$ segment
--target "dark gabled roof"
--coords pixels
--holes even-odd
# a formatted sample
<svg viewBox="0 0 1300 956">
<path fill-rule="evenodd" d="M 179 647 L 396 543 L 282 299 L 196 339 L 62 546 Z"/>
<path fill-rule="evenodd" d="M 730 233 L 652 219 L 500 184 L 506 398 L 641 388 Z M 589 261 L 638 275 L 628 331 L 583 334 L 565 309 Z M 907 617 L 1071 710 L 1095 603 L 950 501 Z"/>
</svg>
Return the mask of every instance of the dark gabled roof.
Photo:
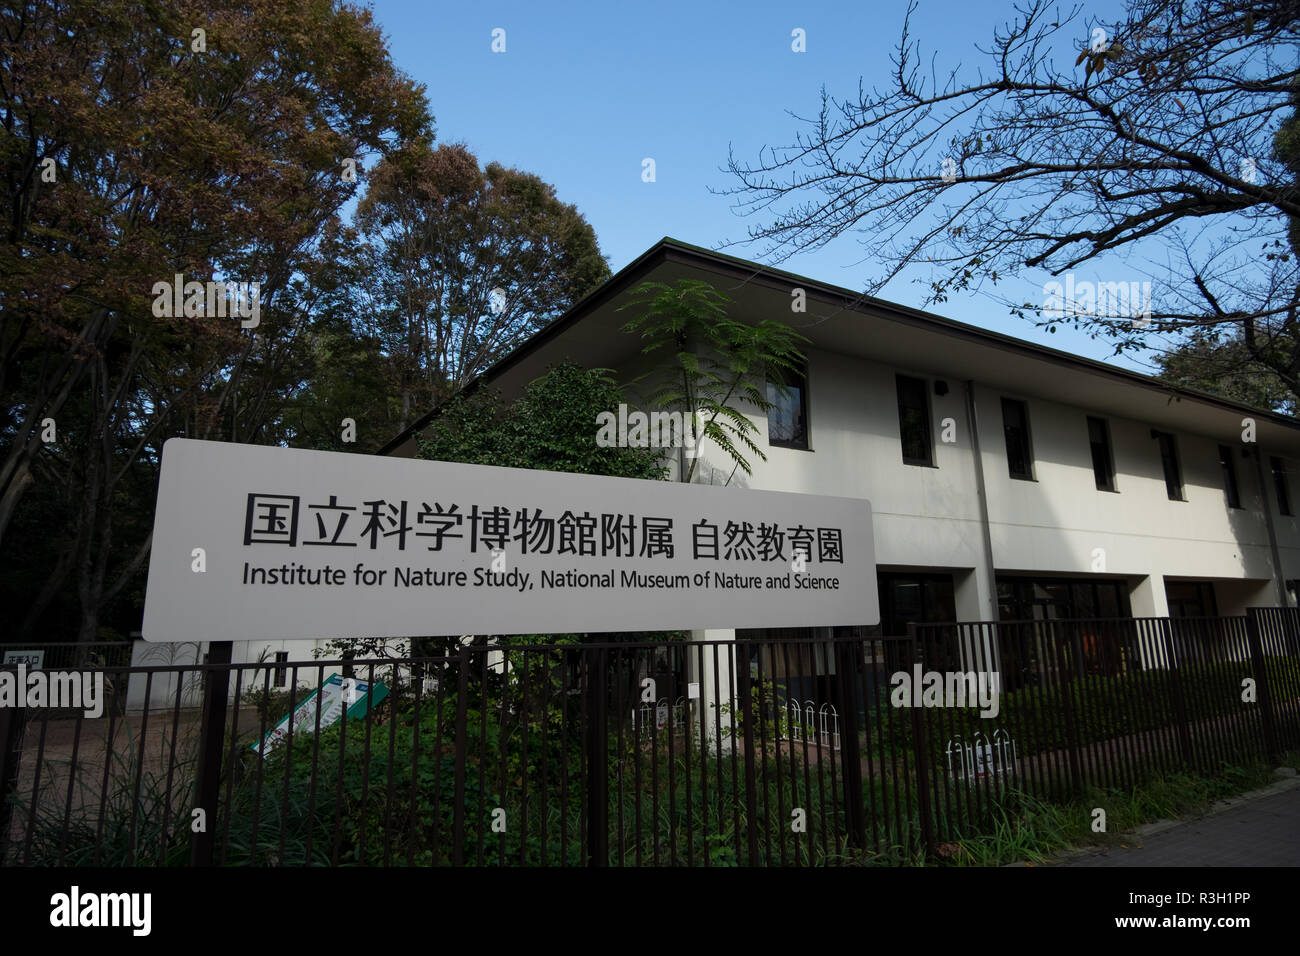
<svg viewBox="0 0 1300 956">
<path fill-rule="evenodd" d="M 898 304 L 687 243 L 666 236 L 545 327 L 479 375 L 462 389 L 462 395 L 493 381 L 529 355 L 644 278 L 649 272 L 666 263 L 684 264 L 753 284 L 768 285 L 785 293 L 795 285 L 824 300 L 839 300 L 843 307 L 872 314 L 915 327 L 930 329 L 951 336 L 1099 375 L 1111 380 L 1157 390 L 1174 397 L 1193 399 L 1228 411 L 1241 412 L 1287 427 L 1300 429 L 1300 420 L 1199 391 L 1175 386 L 1156 378 Z M 436 406 L 383 446 L 376 454 L 387 455 L 426 427 L 440 410 Z"/>
</svg>

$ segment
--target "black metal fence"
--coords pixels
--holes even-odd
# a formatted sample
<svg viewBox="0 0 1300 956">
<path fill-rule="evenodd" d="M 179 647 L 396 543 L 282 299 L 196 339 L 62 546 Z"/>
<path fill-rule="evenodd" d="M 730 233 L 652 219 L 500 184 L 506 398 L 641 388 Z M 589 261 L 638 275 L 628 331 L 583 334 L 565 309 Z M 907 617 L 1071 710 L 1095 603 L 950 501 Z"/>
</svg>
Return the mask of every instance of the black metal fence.
<svg viewBox="0 0 1300 956">
<path fill-rule="evenodd" d="M 996 714 L 981 718 L 974 708 L 922 708 L 913 743 L 926 810 L 921 814 L 928 842 L 946 841 L 990 823 L 1003 796 L 1010 790 L 1050 801 L 1080 798 L 1091 789 L 1129 789 L 1154 775 L 1188 770 L 1213 775 L 1225 766 L 1277 760 L 1281 753 L 1300 746 L 1300 633 L 1296 609 L 1255 609 L 1240 617 L 1029 621 L 917 627 L 915 634 L 917 659 L 933 669 L 997 674 L 1001 685 Z"/>
<path fill-rule="evenodd" d="M 801 865 L 904 862 L 990 825 L 999 806 L 1022 795 L 1051 800 L 1079 798 L 1095 787 L 1129 787 L 1153 773 L 1251 763 L 1300 746 L 1300 626 L 1295 609 L 1260 609 L 1243 618 L 1009 622 L 919 626 L 907 637 L 809 640 L 466 645 L 445 656 L 401 659 L 230 664 L 216 644 L 207 665 L 103 666 L 107 685 L 138 688 L 139 709 L 110 708 L 98 719 L 40 709 L 0 709 L 1 862 L 7 865 Z M 156 706 L 155 685 L 167 688 L 167 706 Z"/>
</svg>

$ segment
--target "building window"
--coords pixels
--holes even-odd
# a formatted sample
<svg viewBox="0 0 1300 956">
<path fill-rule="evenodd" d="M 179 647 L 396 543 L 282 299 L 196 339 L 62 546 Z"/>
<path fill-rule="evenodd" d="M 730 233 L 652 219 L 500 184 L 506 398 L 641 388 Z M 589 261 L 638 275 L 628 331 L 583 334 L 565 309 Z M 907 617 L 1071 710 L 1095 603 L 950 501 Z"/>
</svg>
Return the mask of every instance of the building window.
<svg viewBox="0 0 1300 956">
<path fill-rule="evenodd" d="M 933 461 L 927 390 L 927 382 L 899 374 L 896 378 L 902 454 L 904 463 L 916 465 L 932 465 Z"/>
<path fill-rule="evenodd" d="M 1000 620 L 1009 621 L 1110 618 L 1131 618 L 1128 584 L 1124 580 L 1115 578 L 1034 578 L 999 575 L 996 579 Z"/>
<path fill-rule="evenodd" d="M 288 652 L 276 652 L 274 657 L 276 665 L 274 677 L 274 686 L 280 688 L 286 687 L 288 683 L 288 669 L 287 665 L 288 657 Z"/>
<path fill-rule="evenodd" d="M 877 576 L 881 613 L 881 633 L 885 636 L 905 636 L 908 623 L 946 623 L 956 620 L 955 595 L 952 575 L 941 574 L 922 574 L 891 572 L 879 572 Z"/>
<path fill-rule="evenodd" d="M 807 390 L 806 375 L 801 373 L 787 373 L 785 381 L 785 396 L 780 395 L 777 384 L 773 382 L 767 382 L 767 398 L 771 405 L 768 412 L 769 445 L 803 449 L 808 449 L 807 428 Z"/>
<path fill-rule="evenodd" d="M 1213 584 L 1209 582 L 1166 581 L 1165 586 L 1169 618 L 1206 617 L 1217 617 L 1218 613 Z"/>
<path fill-rule="evenodd" d="M 1003 417 L 1009 473 L 1012 478 L 1033 480 L 1030 438 L 1026 404 L 1022 401 L 1005 398 L 1001 401 Z"/>
<path fill-rule="evenodd" d="M 1271 457 L 1270 462 L 1277 499 L 1279 514 L 1288 516 L 1292 515 L 1290 503 L 1286 470 L 1283 460 L 1277 457 Z"/>
<path fill-rule="evenodd" d="M 1115 492 L 1115 478 L 1112 453 L 1107 421 L 1089 416 L 1087 420 L 1092 460 L 1096 489 Z"/>
<path fill-rule="evenodd" d="M 1218 449 L 1220 463 L 1223 474 L 1224 488 L 1228 506 L 1235 509 L 1241 507 L 1239 491 L 1231 447 L 1220 445 Z"/>
<path fill-rule="evenodd" d="M 1130 669 L 1139 658 L 1135 629 L 1120 625 L 1120 621 L 1131 617 L 1128 585 L 1124 580 L 1111 578 L 1028 578 L 999 575 L 996 579 L 999 608 L 999 633 L 1007 636 L 1000 639 L 1001 688 L 1005 691 L 1059 680 L 1062 673 L 1118 675 Z M 1079 621 L 1078 625 L 1042 623 L 1053 621 Z M 1011 622 L 1033 622 L 1032 626 L 1016 627 Z"/>
<path fill-rule="evenodd" d="M 1168 498 L 1172 500 L 1185 500 L 1183 493 L 1183 486 L 1174 435 L 1153 430 L 1152 436 L 1158 441 L 1161 457 Z"/>
</svg>

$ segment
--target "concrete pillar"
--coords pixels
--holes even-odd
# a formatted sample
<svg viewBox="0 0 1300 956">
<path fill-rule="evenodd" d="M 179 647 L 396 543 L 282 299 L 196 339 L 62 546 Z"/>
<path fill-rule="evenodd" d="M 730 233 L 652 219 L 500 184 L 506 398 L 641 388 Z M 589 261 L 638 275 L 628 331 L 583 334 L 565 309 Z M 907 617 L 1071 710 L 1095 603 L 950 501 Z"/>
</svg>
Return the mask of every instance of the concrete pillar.
<svg viewBox="0 0 1300 956">
<path fill-rule="evenodd" d="M 1152 573 L 1142 579 L 1131 589 L 1130 600 L 1133 617 L 1167 617 L 1169 612 L 1163 577 L 1160 573 Z"/>
<path fill-rule="evenodd" d="M 737 679 L 748 679 L 747 661 L 736 659 L 735 629 L 692 630 L 690 638 L 692 646 L 705 641 L 729 642 L 715 646 L 711 644 L 691 647 L 688 652 L 687 671 L 688 683 L 699 683 L 699 698 L 694 702 L 697 719 L 704 721 L 706 738 L 712 745 L 716 743 L 720 729 L 723 752 L 729 752 L 736 732 L 735 717 L 738 701 L 732 674 L 739 667 L 743 672 L 737 675 Z"/>
<path fill-rule="evenodd" d="M 983 567 L 954 571 L 954 601 L 957 620 L 962 622 L 993 621 L 997 618 L 993 597 L 996 592 L 995 582 L 988 579 L 988 573 Z"/>
<path fill-rule="evenodd" d="M 1130 605 L 1134 618 L 1168 618 L 1168 606 L 1163 574 L 1153 573 L 1141 579 L 1130 591 Z M 1168 667 L 1164 640 L 1155 636 L 1166 633 L 1163 629 L 1169 626 L 1164 622 L 1154 622 L 1143 627 L 1151 628 L 1150 637 L 1141 641 L 1138 656 L 1143 668 Z"/>
<path fill-rule="evenodd" d="M 988 573 L 983 566 L 954 573 L 954 603 L 958 622 L 991 622 L 997 620 L 996 606 L 993 602 L 996 591 L 995 582 L 988 579 Z M 999 672 L 1001 667 L 996 624 L 985 628 L 967 627 L 959 630 L 962 669 Z"/>
</svg>

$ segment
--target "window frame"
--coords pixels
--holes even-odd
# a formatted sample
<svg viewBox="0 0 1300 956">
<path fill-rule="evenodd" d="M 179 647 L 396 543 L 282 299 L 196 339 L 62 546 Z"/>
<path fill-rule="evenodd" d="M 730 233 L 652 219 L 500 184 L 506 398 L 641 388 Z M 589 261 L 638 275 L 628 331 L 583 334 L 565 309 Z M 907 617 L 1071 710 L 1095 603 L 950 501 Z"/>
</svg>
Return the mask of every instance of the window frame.
<svg viewBox="0 0 1300 956">
<path fill-rule="evenodd" d="M 935 467 L 933 432 L 931 425 L 931 407 L 929 397 L 930 384 L 928 380 L 896 372 L 896 396 L 899 419 L 900 435 L 900 450 L 904 464 L 916 466 Z M 920 386 L 921 410 L 921 427 L 926 454 L 926 458 L 909 458 L 907 454 L 907 443 L 904 422 L 904 409 L 913 410 L 913 406 L 903 406 L 903 382 L 914 383 Z"/>
<path fill-rule="evenodd" d="M 1213 582 L 1202 580 L 1165 580 L 1165 595 L 1169 618 L 1174 619 L 1204 617 L 1218 617 L 1218 603 Z M 1186 610 L 1189 605 L 1195 605 L 1197 613 L 1187 615 Z M 1189 590 L 1193 592 L 1191 597 L 1179 595 Z"/>
<path fill-rule="evenodd" d="M 1006 396 L 1001 396 L 1001 410 L 1009 476 L 1013 479 L 1019 480 L 1036 481 L 1034 465 L 1032 434 L 1027 401 Z M 1007 419 L 1007 410 L 1009 406 L 1018 406 L 1021 412 L 1023 436 L 1023 451 L 1027 474 L 1017 474 L 1012 468 L 1012 450 Z"/>
<path fill-rule="evenodd" d="M 943 622 L 944 618 L 955 615 L 957 585 L 952 573 L 931 572 L 880 571 L 876 572 L 878 592 L 881 599 L 881 622 L 868 630 L 883 636 L 901 636 L 906 634 L 905 616 L 899 612 L 898 589 L 900 585 L 917 587 L 921 616 L 914 623 Z"/>
<path fill-rule="evenodd" d="M 1094 482 L 1097 490 L 1118 493 L 1112 441 L 1108 420 L 1095 416 L 1086 416 L 1090 453 L 1094 475 Z M 1104 464 L 1107 483 L 1103 485 L 1098 479 L 1098 456 L 1097 443 L 1093 438 L 1093 426 L 1094 422 L 1100 427 L 1104 454 Z"/>
<path fill-rule="evenodd" d="M 1218 449 L 1221 469 L 1223 474 L 1225 498 L 1230 509 L 1242 509 L 1240 487 L 1232 454 L 1232 447 L 1225 445 L 1219 445 Z"/>
<path fill-rule="evenodd" d="M 1152 428 L 1151 435 L 1157 441 L 1162 467 L 1162 471 L 1168 499 L 1172 501 L 1187 501 L 1181 465 L 1181 461 L 1177 445 L 1177 435 Z M 1170 463 L 1172 463 L 1174 484 L 1176 485 L 1177 495 L 1173 493 L 1175 488 L 1171 487 L 1170 471 Z M 1165 454 L 1168 447 L 1168 455 Z"/>
<path fill-rule="evenodd" d="M 1035 620 L 1032 608 L 1036 606 L 1046 609 L 1041 620 L 1079 620 L 1075 586 L 1089 588 L 1089 599 L 1094 607 L 1099 608 L 1103 605 L 1102 590 L 1108 589 L 1114 597 L 1118 613 L 1114 616 L 1125 619 L 1132 618 L 1131 585 L 1122 577 L 1110 575 L 1050 576 L 1007 574 L 995 574 L 995 592 L 1001 615 L 1005 607 L 1007 614 L 1002 620 Z M 1034 593 L 1036 587 L 1045 589 L 1049 587 L 1064 588 L 1059 601 L 1049 596 L 1039 597 Z M 1059 611 L 1059 616 L 1053 617 L 1045 613 L 1048 608 Z"/>
<path fill-rule="evenodd" d="M 1279 456 L 1270 456 L 1270 470 L 1272 475 L 1276 500 L 1279 514 L 1288 517 L 1294 516 L 1294 510 L 1292 506 L 1288 478 L 1289 471 L 1286 466 L 1285 460 Z"/>
<path fill-rule="evenodd" d="M 772 437 L 772 409 L 768 409 L 768 445 L 772 447 L 811 451 L 810 430 L 808 374 L 808 366 L 805 362 L 796 372 L 786 373 L 791 380 L 784 383 L 787 388 L 798 388 L 800 397 L 798 418 L 802 433 L 802 440 L 777 440 Z M 775 396 L 771 390 L 776 383 L 769 379 L 765 382 L 769 401 L 773 401 Z"/>
</svg>

